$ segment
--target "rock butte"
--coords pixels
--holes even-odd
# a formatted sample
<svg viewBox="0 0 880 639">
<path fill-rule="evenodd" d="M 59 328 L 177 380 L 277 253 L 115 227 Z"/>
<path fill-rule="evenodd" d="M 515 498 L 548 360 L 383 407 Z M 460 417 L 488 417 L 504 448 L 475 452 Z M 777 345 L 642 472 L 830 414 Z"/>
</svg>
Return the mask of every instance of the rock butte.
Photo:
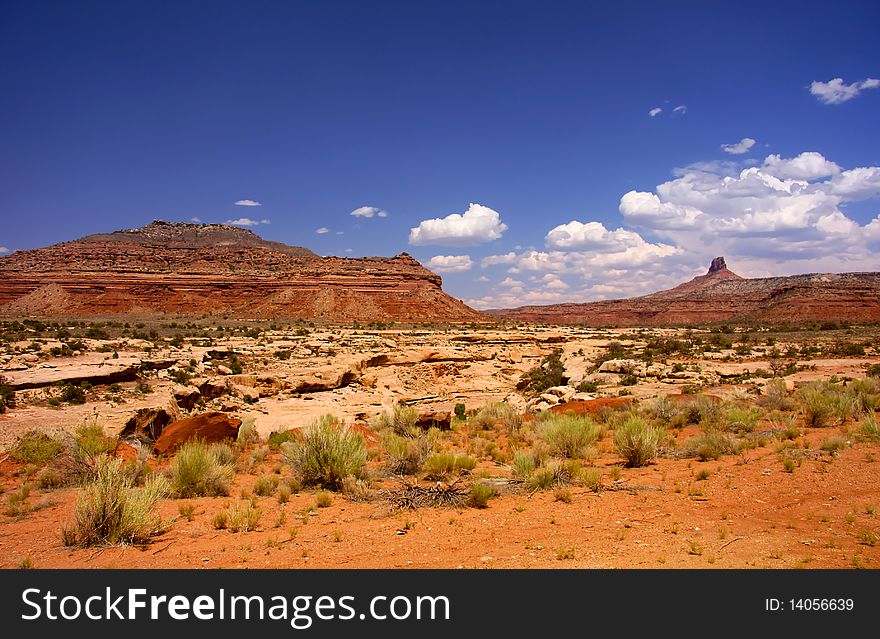
<svg viewBox="0 0 880 639">
<path fill-rule="evenodd" d="M 323 321 L 455 321 L 479 319 L 484 316 L 441 290 L 442 279 L 404 252 L 392 258 L 371 257 L 363 258 L 320 257 L 307 249 L 264 240 L 249 230 L 222 224 L 197 224 L 156 221 L 140 228 L 93 235 L 44 248 L 20 251 L 0 258 L 0 317 L 84 317 L 127 316 L 149 318 L 171 314 L 180 316 L 229 315 L 239 319 L 303 319 Z"/>
<path fill-rule="evenodd" d="M 712 262 L 708 272 L 672 289 L 634 298 L 584 303 L 569 303 L 539 306 L 525 306 L 517 308 L 491 311 L 496 316 L 515 320 L 567 324 L 584 324 L 594 326 L 652 326 L 675 325 L 729 320 L 774 322 L 812 320 L 880 321 L 880 273 L 809 274 L 792 276 L 748 279 L 737 275 L 728 269 L 723 257 L 717 257 Z"/>
</svg>

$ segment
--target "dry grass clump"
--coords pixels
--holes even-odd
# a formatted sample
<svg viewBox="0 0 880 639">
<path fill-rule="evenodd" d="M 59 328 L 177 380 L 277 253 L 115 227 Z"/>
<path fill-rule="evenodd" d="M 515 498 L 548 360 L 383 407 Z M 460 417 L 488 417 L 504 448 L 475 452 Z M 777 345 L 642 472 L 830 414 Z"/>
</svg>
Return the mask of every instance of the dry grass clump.
<svg viewBox="0 0 880 639">
<path fill-rule="evenodd" d="M 649 425 L 644 418 L 636 414 L 630 414 L 622 423 L 615 428 L 613 441 L 618 452 L 626 461 L 627 466 L 634 467 L 646 465 L 656 457 L 659 447 L 665 436 L 663 429 Z"/>
<path fill-rule="evenodd" d="M 232 465 L 221 463 L 220 459 L 228 461 L 229 455 L 223 445 L 209 445 L 199 440 L 192 440 L 183 444 L 178 451 L 167 472 L 171 486 L 171 493 L 179 498 L 202 496 L 224 496 L 229 494 L 234 472 Z"/>
<path fill-rule="evenodd" d="M 20 463 L 43 465 L 62 453 L 64 447 L 62 442 L 41 431 L 33 430 L 27 432 L 21 436 L 15 445 L 10 451 L 10 457 Z"/>
<path fill-rule="evenodd" d="M 566 414 L 560 415 L 555 414 L 541 421 L 538 427 L 538 434 L 548 446 L 551 452 L 559 456 L 571 459 L 584 458 L 599 436 L 600 430 L 589 417 Z"/>
<path fill-rule="evenodd" d="M 164 477 L 156 476 L 148 480 L 143 487 L 135 487 L 129 474 L 124 471 L 122 460 L 103 456 L 97 459 L 95 479 L 87 484 L 77 499 L 75 507 L 75 520 L 72 526 L 62 528 L 62 537 L 66 545 L 92 546 L 108 544 L 145 543 L 152 536 L 164 530 L 161 520 L 152 510 L 155 503 L 168 492 L 168 482 Z"/>
<path fill-rule="evenodd" d="M 346 477 L 350 476 L 361 477 L 367 458 L 366 445 L 362 434 L 351 430 L 347 427 L 340 424 L 333 415 L 325 415 L 304 428 L 301 439 L 285 443 L 282 447 L 283 455 L 304 485 L 315 485 L 334 490 L 340 490 Z"/>
</svg>

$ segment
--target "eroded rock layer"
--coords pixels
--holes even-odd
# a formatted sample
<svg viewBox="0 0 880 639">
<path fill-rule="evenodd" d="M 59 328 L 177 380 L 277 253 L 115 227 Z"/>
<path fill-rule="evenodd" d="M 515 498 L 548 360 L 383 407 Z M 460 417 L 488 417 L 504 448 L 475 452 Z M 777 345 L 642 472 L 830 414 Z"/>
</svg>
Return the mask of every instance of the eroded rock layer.
<svg viewBox="0 0 880 639">
<path fill-rule="evenodd" d="M 442 279 L 405 253 L 392 258 L 371 257 L 365 258 L 319 257 L 307 249 L 264 240 L 251 231 L 227 225 L 155 222 L 145 227 L 92 236 L 39 249 L 21 251 L 0 258 L 0 317 L 99 317 L 123 315 L 141 317 L 168 315 L 192 316 L 229 314 L 239 318 L 268 318 L 337 321 L 454 321 L 480 318 L 480 314 L 441 290 Z"/>
<path fill-rule="evenodd" d="M 740 277 L 728 269 L 723 258 L 716 258 L 707 273 L 673 289 L 635 298 L 584 303 L 574 303 L 523 307 L 493 311 L 495 315 L 516 320 L 566 324 L 582 324 L 594 326 L 655 326 L 700 323 L 731 320 L 788 322 L 807 321 L 880 321 L 880 273 L 809 274 L 793 276 L 749 279 Z"/>
</svg>

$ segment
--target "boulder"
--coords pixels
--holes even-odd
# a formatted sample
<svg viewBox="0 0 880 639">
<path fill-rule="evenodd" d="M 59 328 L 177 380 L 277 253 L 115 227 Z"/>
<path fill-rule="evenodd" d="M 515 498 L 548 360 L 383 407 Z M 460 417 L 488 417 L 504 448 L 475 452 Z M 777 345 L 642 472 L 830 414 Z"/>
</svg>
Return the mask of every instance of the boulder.
<svg viewBox="0 0 880 639">
<path fill-rule="evenodd" d="M 427 411 L 419 414 L 414 425 L 420 429 L 427 430 L 433 426 L 441 430 L 449 430 L 451 427 L 451 420 L 452 414 L 448 411 Z"/>
<path fill-rule="evenodd" d="M 175 451 L 183 444 L 189 440 L 198 439 L 211 443 L 236 438 L 242 421 L 218 411 L 213 411 L 196 415 L 179 420 L 167 426 L 155 443 L 153 448 L 156 453 L 162 455 Z"/>
<path fill-rule="evenodd" d="M 201 393 L 198 388 L 187 386 L 178 386 L 173 389 L 172 394 L 174 400 L 180 409 L 188 411 L 193 409 L 201 397 Z"/>
<path fill-rule="evenodd" d="M 209 400 L 221 397 L 225 395 L 230 391 L 229 387 L 225 382 L 221 383 L 210 379 L 202 379 L 194 381 L 201 395 L 205 400 Z"/>
<path fill-rule="evenodd" d="M 544 392 L 555 396 L 563 401 L 568 401 L 576 394 L 576 390 L 570 386 L 566 385 L 562 386 L 557 386 L 549 388 Z"/>
<path fill-rule="evenodd" d="M 232 369 L 222 364 L 217 366 L 217 372 L 221 375 L 232 375 L 233 373 Z"/>
<path fill-rule="evenodd" d="M 178 419 L 180 414 L 175 403 L 174 407 L 151 407 L 138 409 L 132 417 L 128 420 L 119 434 L 119 438 L 151 443 L 157 440 L 168 425 Z"/>
<path fill-rule="evenodd" d="M 642 362 L 631 359 L 614 359 L 603 362 L 597 370 L 602 373 L 607 372 L 621 374 L 629 374 L 638 373 L 642 368 Z"/>
<path fill-rule="evenodd" d="M 544 393 L 539 396 L 540 400 L 544 401 L 551 405 L 555 405 L 560 402 L 560 398 L 556 395 L 549 393 Z"/>
</svg>

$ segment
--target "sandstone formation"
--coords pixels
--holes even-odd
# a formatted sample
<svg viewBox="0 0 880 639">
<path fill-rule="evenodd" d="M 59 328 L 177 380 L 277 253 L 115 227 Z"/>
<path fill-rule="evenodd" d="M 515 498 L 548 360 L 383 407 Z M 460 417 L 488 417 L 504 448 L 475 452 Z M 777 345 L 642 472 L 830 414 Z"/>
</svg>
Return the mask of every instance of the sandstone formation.
<svg viewBox="0 0 880 639">
<path fill-rule="evenodd" d="M 442 279 L 405 253 L 392 258 L 361 258 L 319 257 L 307 249 L 264 240 L 249 230 L 221 224 L 196 224 L 155 221 L 145 227 L 92 236 L 39 249 L 19 251 L 0 259 L 0 317 L 109 317 L 121 315 L 146 318 L 168 314 L 187 316 L 230 314 L 240 319 L 259 318 L 340 321 L 452 321 L 480 319 L 482 315 L 442 291 Z"/>
<path fill-rule="evenodd" d="M 809 274 L 793 276 L 749 279 L 740 277 L 728 269 L 723 256 L 713 259 L 709 272 L 673 289 L 635 298 L 584 303 L 573 303 L 523 307 L 492 311 L 497 316 L 516 320 L 564 324 L 583 324 L 593 326 L 654 326 L 692 324 L 720 321 L 768 321 L 773 322 L 815 320 L 880 321 L 880 273 Z"/>
<path fill-rule="evenodd" d="M 210 443 L 236 438 L 241 424 L 241 419 L 230 417 L 221 412 L 214 411 L 185 418 L 175 422 L 164 428 L 161 434 L 156 440 L 153 449 L 157 454 L 162 455 L 174 451 L 187 441 L 197 439 Z"/>
</svg>

